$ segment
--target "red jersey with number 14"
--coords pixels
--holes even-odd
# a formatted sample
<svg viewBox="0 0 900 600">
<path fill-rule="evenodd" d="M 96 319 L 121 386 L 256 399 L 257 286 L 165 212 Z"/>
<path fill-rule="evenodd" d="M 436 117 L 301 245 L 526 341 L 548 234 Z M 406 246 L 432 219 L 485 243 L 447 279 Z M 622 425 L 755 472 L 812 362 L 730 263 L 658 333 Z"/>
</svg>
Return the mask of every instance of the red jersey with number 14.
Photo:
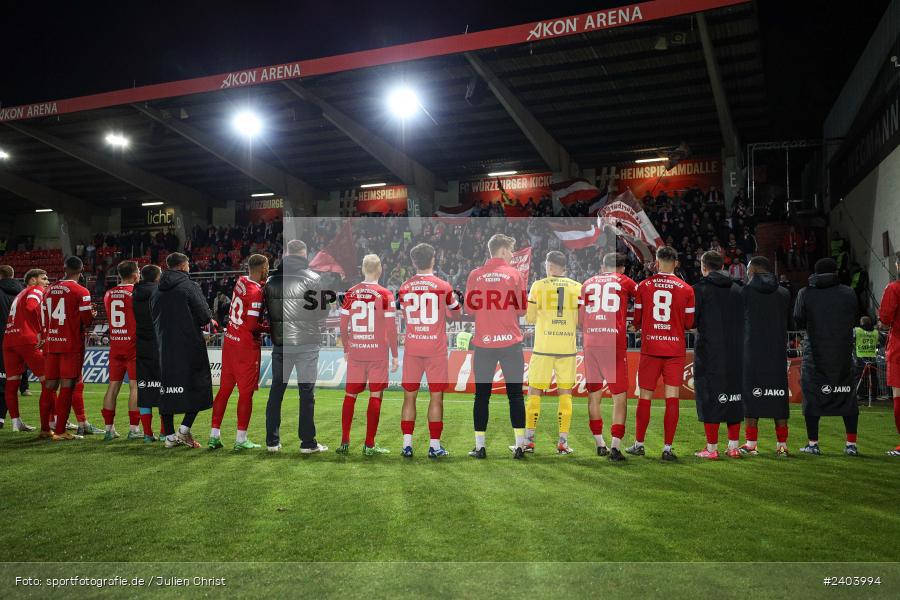
<svg viewBox="0 0 900 600">
<path fill-rule="evenodd" d="M 130 355 L 136 348 L 136 340 L 135 333 L 136 329 L 132 301 L 134 284 L 121 284 L 108 290 L 104 296 L 104 304 L 109 321 L 110 341 L 110 353 Z"/>
<path fill-rule="evenodd" d="M 46 352 L 53 354 L 59 354 L 81 352 L 84 348 L 84 330 L 93 320 L 91 297 L 88 290 L 73 280 L 62 280 L 50 285 L 45 295 L 45 303 L 47 310 L 47 335 Z"/>
<path fill-rule="evenodd" d="M 11 305 L 7 320 L 3 343 L 7 347 L 11 347 L 27 345 L 36 346 L 38 342 L 38 338 L 43 336 L 45 320 L 44 306 L 43 302 L 45 291 L 43 287 L 35 285 L 26 288 L 18 294 Z"/>
<path fill-rule="evenodd" d="M 636 283 L 626 275 L 615 272 L 598 274 L 585 281 L 582 287 L 580 303 L 580 318 L 583 334 L 583 346 L 588 347 L 599 347 L 623 349 L 627 347 L 627 318 L 631 310 L 630 303 L 635 297 Z"/>
<path fill-rule="evenodd" d="M 641 354 L 664 357 L 685 356 L 686 350 L 684 331 L 693 327 L 695 306 L 694 301 L 694 292 L 691 286 L 673 274 L 659 273 L 644 280 L 637 286 L 635 300 L 635 326 L 641 329 Z"/>
<path fill-rule="evenodd" d="M 401 309 L 406 322 L 406 328 L 404 349 L 406 355 L 430 357 L 431 356 L 446 356 L 447 348 L 446 321 L 451 310 L 458 316 L 460 305 L 449 283 L 433 275 L 421 275 L 417 274 L 404 283 L 398 291 Z"/>
<path fill-rule="evenodd" d="M 389 348 L 392 356 L 398 356 L 398 344 L 395 311 L 395 303 L 393 293 L 376 283 L 363 282 L 352 287 L 346 292 L 340 313 L 340 326 L 343 346 L 347 357 L 352 360 L 365 362 L 386 360 Z"/>
<path fill-rule="evenodd" d="M 259 347 L 260 343 L 258 334 L 261 329 L 261 315 L 263 308 L 263 289 L 261 284 L 254 281 L 246 276 L 241 276 L 235 285 L 230 308 L 229 318 L 223 344 L 235 344 L 241 347 L 254 349 Z"/>
</svg>

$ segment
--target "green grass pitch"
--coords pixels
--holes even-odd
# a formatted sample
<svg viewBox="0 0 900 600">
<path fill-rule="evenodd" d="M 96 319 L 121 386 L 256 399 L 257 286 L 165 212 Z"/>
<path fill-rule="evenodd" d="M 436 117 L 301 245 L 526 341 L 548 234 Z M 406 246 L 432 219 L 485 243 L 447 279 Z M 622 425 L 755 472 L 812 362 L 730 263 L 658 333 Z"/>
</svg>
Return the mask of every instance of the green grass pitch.
<svg viewBox="0 0 900 600">
<path fill-rule="evenodd" d="M 859 458 L 844 457 L 841 419 L 822 419 L 822 457 L 800 456 L 795 452 L 805 441 L 799 408 L 792 412 L 789 459 L 775 459 L 773 423 L 760 423 L 761 456 L 707 463 L 691 456 L 705 442 L 691 402 L 683 402 L 675 448 L 681 459 L 677 464 L 661 463 L 662 403 L 655 403 L 647 441 L 648 456 L 616 465 L 596 456 L 588 428 L 585 400 L 576 399 L 570 457 L 555 455 L 556 400 L 545 398 L 535 454 L 522 462 L 512 460 L 506 446 L 512 440 L 505 397 L 493 396 L 485 462 L 465 456 L 472 445 L 471 398 L 452 394 L 446 399 L 444 441 L 453 456 L 440 461 L 428 460 L 424 393 L 420 399 L 413 460 L 400 457 L 399 393 L 387 392 L 378 439 L 393 454 L 372 458 L 361 455 L 366 399 L 363 393 L 357 405 L 352 455 L 345 457 L 333 453 L 339 441 L 341 392 L 317 391 L 316 418 L 320 441 L 331 448 L 325 455 L 301 456 L 298 451 L 296 389 L 289 389 L 283 412 L 283 452 L 232 452 L 237 397 L 232 396 L 223 429 L 224 450 L 206 450 L 210 411 L 200 414 L 193 431 L 205 448 L 164 450 L 161 445 L 121 439 L 106 444 L 98 437 L 67 443 L 39 442 L 34 434 L 12 433 L 9 422 L 0 432 L 4 525 L 0 530 L 0 544 L 10 561 L 600 561 L 900 561 L 900 511 L 896 510 L 900 462 L 883 454 L 897 442 L 892 416 L 888 408 L 861 409 Z M 249 438 L 264 444 L 264 408 L 268 389 L 257 391 Z M 85 392 L 89 418 L 99 425 L 103 386 L 90 384 Z M 37 395 L 20 399 L 24 420 L 37 424 Z M 120 434 L 128 430 L 124 391 L 116 422 Z M 605 432 L 608 438 L 611 402 L 604 401 Z M 627 439 L 632 436 L 634 407 L 629 407 Z"/>
</svg>

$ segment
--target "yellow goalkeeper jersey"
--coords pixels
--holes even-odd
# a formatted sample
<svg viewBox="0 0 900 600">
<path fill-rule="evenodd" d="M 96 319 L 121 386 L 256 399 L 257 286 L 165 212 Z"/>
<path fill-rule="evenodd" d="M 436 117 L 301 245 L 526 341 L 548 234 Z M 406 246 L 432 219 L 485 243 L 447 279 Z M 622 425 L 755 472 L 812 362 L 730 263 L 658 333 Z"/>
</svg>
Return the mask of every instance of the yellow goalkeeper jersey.
<svg viewBox="0 0 900 600">
<path fill-rule="evenodd" d="M 576 333 L 579 308 L 578 304 L 581 293 L 581 284 L 567 277 L 548 277 L 534 282 L 529 293 L 526 321 L 535 325 L 534 352 L 542 354 L 563 355 L 574 355 L 576 351 Z"/>
</svg>

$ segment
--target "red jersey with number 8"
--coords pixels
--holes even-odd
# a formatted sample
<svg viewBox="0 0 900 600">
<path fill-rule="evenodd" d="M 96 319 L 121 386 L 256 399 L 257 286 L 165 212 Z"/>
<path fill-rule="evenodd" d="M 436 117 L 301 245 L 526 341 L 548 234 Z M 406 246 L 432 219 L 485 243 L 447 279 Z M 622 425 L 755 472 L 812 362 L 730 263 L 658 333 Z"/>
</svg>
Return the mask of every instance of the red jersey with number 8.
<svg viewBox="0 0 900 600">
<path fill-rule="evenodd" d="M 45 296 L 45 303 L 47 311 L 47 335 L 46 352 L 52 354 L 61 354 L 82 352 L 84 348 L 84 329 L 92 322 L 93 318 L 90 294 L 88 290 L 73 280 L 61 280 L 51 285 L 48 289 Z"/>
<path fill-rule="evenodd" d="M 644 280 L 637 285 L 635 299 L 635 326 L 641 329 L 641 354 L 663 357 L 674 357 L 686 355 L 685 330 L 693 327 L 694 313 L 694 292 L 691 286 L 673 274 L 659 273 Z"/>
<path fill-rule="evenodd" d="M 405 355 L 420 356 L 446 356 L 447 348 L 446 321 L 449 311 L 460 311 L 460 306 L 449 283 L 433 275 L 421 275 L 417 274 L 404 283 L 398 291 L 402 313 L 406 322 Z"/>
<path fill-rule="evenodd" d="M 631 310 L 630 302 L 635 296 L 636 283 L 626 275 L 613 272 L 597 274 L 583 283 L 580 303 L 580 318 L 583 334 L 583 343 L 585 347 L 627 348 L 627 317 Z"/>
<path fill-rule="evenodd" d="M 264 295 L 262 285 L 243 275 L 236 282 L 230 307 L 229 319 L 224 337 L 225 343 L 238 345 L 244 348 L 258 348 L 260 344 L 258 334 L 261 329 L 261 314 L 263 309 Z"/>
<path fill-rule="evenodd" d="M 134 284 L 121 284 L 108 290 L 104 296 L 104 304 L 109 321 L 110 354 L 131 355 L 136 348 L 136 327 L 132 302 Z"/>
</svg>

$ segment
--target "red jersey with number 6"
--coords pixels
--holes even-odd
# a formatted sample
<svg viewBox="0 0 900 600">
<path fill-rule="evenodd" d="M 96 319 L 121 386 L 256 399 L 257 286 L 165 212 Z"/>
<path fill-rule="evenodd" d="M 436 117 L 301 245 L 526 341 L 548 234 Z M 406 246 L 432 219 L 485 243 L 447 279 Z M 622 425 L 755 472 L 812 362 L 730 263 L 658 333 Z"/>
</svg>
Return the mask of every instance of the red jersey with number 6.
<svg viewBox="0 0 900 600">
<path fill-rule="evenodd" d="M 406 355 L 430 357 L 431 356 L 446 356 L 447 348 L 446 321 L 449 315 L 457 316 L 461 308 L 449 283 L 433 275 L 421 275 L 417 274 L 404 283 L 398 291 L 401 309 L 406 322 L 406 328 L 404 349 Z"/>
<path fill-rule="evenodd" d="M 694 313 L 694 292 L 691 286 L 673 274 L 659 273 L 644 280 L 637 285 L 635 299 L 635 326 L 641 329 L 641 354 L 664 357 L 685 356 L 686 350 L 684 331 L 693 327 Z"/>
<path fill-rule="evenodd" d="M 260 347 L 259 333 L 262 328 L 261 323 L 264 298 L 262 285 L 243 275 L 236 282 L 230 307 L 229 318 L 223 344 L 235 344 L 243 348 L 254 349 Z"/>
<path fill-rule="evenodd" d="M 585 347 L 627 348 L 627 318 L 631 310 L 630 303 L 635 298 L 636 283 L 626 275 L 613 272 L 595 275 L 583 283 L 580 303 L 580 318 L 583 334 L 583 343 Z"/>
<path fill-rule="evenodd" d="M 47 310 L 47 335 L 46 352 L 52 354 L 60 354 L 80 352 L 84 350 L 84 330 L 93 320 L 91 297 L 88 290 L 73 280 L 61 280 L 49 286 L 45 296 L 45 302 Z"/>
<path fill-rule="evenodd" d="M 136 348 L 136 327 L 132 302 L 134 284 L 121 284 L 108 290 L 104 296 L 104 304 L 109 321 L 110 354 L 131 355 Z"/>
<path fill-rule="evenodd" d="M 395 311 L 395 303 L 393 293 L 376 283 L 363 282 L 352 287 L 346 292 L 340 313 L 340 325 L 342 341 L 345 353 L 349 359 L 362 362 L 381 361 L 387 360 L 387 353 L 390 348 L 391 356 L 398 357 L 398 344 Z"/>
</svg>

